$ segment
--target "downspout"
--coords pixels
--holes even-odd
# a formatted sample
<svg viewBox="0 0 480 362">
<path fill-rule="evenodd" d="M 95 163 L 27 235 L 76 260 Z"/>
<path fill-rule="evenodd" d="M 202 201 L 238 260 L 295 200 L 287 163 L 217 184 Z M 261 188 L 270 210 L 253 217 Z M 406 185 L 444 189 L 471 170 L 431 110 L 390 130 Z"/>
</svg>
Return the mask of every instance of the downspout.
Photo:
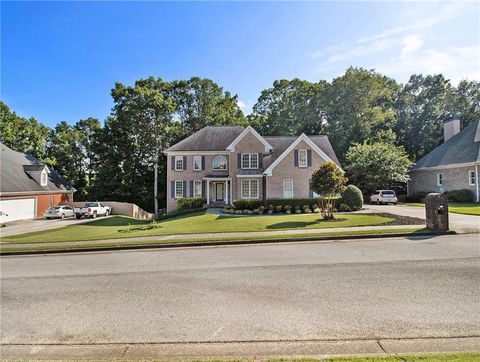
<svg viewBox="0 0 480 362">
<path fill-rule="evenodd" d="M 476 195 L 476 202 L 478 203 L 480 201 L 479 196 L 478 173 L 478 164 L 475 164 L 475 175 Z"/>
</svg>

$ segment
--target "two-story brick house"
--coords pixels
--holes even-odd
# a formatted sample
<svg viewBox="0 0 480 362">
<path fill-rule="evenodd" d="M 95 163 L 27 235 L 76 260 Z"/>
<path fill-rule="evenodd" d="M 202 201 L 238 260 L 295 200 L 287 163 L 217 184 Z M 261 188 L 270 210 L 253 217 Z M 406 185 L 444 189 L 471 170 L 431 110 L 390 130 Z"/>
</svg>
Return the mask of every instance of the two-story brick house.
<svg viewBox="0 0 480 362">
<path fill-rule="evenodd" d="M 330 161 L 340 165 L 328 138 L 320 135 L 308 136 L 304 134 L 297 136 L 262 137 L 250 126 L 244 129 L 238 126 L 222 126 L 218 127 L 208 126 L 169 148 L 165 152 L 167 156 L 167 208 L 169 212 L 175 210 L 177 199 L 185 197 L 205 197 L 209 206 L 221 206 L 231 204 L 234 199 L 297 198 L 313 197 L 313 193 L 309 188 L 309 182 L 312 173 L 321 163 Z"/>
</svg>

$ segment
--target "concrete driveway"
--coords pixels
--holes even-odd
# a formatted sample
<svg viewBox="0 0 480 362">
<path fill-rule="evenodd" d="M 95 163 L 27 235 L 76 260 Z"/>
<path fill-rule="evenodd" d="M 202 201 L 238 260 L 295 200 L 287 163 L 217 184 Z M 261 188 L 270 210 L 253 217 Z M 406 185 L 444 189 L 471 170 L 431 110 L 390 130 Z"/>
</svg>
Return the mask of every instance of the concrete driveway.
<svg viewBox="0 0 480 362">
<path fill-rule="evenodd" d="M 42 231 L 59 228 L 71 225 L 80 224 L 92 221 L 92 219 L 82 219 L 78 220 L 74 218 L 58 219 L 53 219 L 49 220 L 43 219 L 38 219 L 17 221 L 6 224 L 6 227 L 0 229 L 0 236 L 3 237 L 15 235 L 29 232 Z"/>
<path fill-rule="evenodd" d="M 395 205 L 372 205 L 366 204 L 361 212 L 389 213 L 402 216 L 407 216 L 425 219 L 425 208 L 417 206 Z M 458 214 L 449 212 L 449 217 L 450 229 L 460 233 L 480 233 L 480 216 Z"/>
</svg>

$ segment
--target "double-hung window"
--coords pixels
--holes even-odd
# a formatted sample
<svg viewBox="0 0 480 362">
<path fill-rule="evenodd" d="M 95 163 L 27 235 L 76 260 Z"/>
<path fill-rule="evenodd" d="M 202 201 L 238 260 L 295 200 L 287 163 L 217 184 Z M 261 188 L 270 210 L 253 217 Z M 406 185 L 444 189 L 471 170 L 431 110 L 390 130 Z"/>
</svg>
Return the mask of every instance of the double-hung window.
<svg viewBox="0 0 480 362">
<path fill-rule="evenodd" d="M 288 199 L 293 198 L 293 180 L 291 179 L 284 179 L 283 182 L 283 198 Z"/>
<path fill-rule="evenodd" d="M 443 186 L 443 174 L 439 173 L 438 175 L 437 173 L 437 186 Z"/>
<path fill-rule="evenodd" d="M 304 167 L 304 168 L 308 166 L 307 154 L 307 150 L 305 149 L 302 149 L 298 150 L 298 166 L 300 167 Z"/>
<path fill-rule="evenodd" d="M 241 168 L 244 169 L 257 169 L 258 167 L 259 162 L 258 157 L 258 153 L 242 153 L 241 160 Z"/>
<path fill-rule="evenodd" d="M 175 198 L 183 198 L 184 190 L 183 191 L 183 186 L 184 184 L 182 180 L 176 180 L 174 184 L 175 186 Z"/>
<path fill-rule="evenodd" d="M 202 197 L 202 181 L 200 180 L 195 180 L 194 183 L 194 190 L 193 197 L 198 198 L 198 197 Z"/>
<path fill-rule="evenodd" d="M 468 172 L 469 186 L 474 186 L 476 183 L 476 178 L 475 171 L 473 170 L 471 170 Z"/>
<path fill-rule="evenodd" d="M 202 169 L 202 156 L 198 155 L 195 155 L 193 158 L 193 170 L 196 171 L 201 171 Z"/>
<path fill-rule="evenodd" d="M 184 160 L 183 156 L 175 156 L 175 171 L 183 171 L 184 167 Z"/>
<path fill-rule="evenodd" d="M 258 189 L 258 180 L 254 179 L 243 179 L 241 183 L 241 193 L 242 199 L 258 199 L 259 190 Z"/>
</svg>

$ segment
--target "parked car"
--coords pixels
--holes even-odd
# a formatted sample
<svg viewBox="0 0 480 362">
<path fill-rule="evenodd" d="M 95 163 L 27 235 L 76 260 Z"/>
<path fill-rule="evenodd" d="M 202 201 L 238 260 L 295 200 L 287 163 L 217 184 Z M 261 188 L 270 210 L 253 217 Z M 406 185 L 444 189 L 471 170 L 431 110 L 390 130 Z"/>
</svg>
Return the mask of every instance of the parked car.
<svg viewBox="0 0 480 362">
<path fill-rule="evenodd" d="M 395 205 L 397 204 L 398 200 L 394 191 L 392 190 L 376 190 L 370 197 L 370 201 L 371 203 L 382 204 L 386 204 L 391 203 Z"/>
<path fill-rule="evenodd" d="M 44 216 L 46 219 L 59 218 L 63 219 L 67 217 L 71 217 L 75 216 L 74 210 L 72 207 L 65 205 L 61 205 L 63 206 L 57 206 L 48 208 L 44 213 Z"/>
<path fill-rule="evenodd" d="M 110 215 L 111 211 L 111 208 L 99 202 L 85 202 L 84 206 L 81 208 L 74 208 L 74 212 L 77 219 L 79 219 L 83 217 L 88 217 L 95 218 L 98 216 L 106 216 Z"/>
</svg>

